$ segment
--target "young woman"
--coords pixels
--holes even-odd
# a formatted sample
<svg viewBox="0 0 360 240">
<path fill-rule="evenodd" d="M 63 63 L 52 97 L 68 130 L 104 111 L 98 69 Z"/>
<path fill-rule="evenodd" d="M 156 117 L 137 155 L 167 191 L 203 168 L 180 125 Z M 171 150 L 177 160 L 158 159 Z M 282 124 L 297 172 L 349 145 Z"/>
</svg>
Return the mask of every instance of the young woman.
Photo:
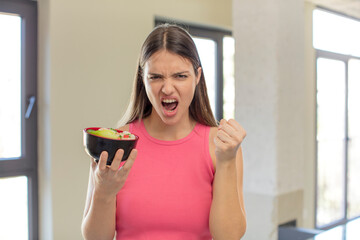
<svg viewBox="0 0 360 240">
<path fill-rule="evenodd" d="M 190 35 L 183 29 L 177 26 L 165 24 L 155 28 L 146 39 L 142 47 L 130 104 L 119 129 L 129 131 L 139 136 L 137 148 L 133 150 L 125 163 L 120 161 L 124 151 L 119 149 L 111 166 L 106 166 L 107 152 L 102 152 L 98 165 L 93 159 L 91 165 L 88 192 L 82 227 L 82 232 L 85 239 L 113 239 L 116 232 L 116 239 L 127 240 L 212 240 L 238 240 L 245 234 L 246 220 L 243 197 L 243 160 L 240 146 L 247 133 L 236 120 L 221 120 L 219 126 L 215 121 L 209 103 L 204 76 L 196 47 Z"/>
</svg>

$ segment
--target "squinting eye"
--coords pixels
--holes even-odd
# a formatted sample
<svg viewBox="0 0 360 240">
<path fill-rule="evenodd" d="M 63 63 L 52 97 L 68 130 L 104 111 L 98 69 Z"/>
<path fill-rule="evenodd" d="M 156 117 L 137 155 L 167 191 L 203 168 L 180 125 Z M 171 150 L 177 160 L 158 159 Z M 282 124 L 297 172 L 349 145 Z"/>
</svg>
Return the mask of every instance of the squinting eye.
<svg viewBox="0 0 360 240">
<path fill-rule="evenodd" d="M 156 76 L 150 76 L 149 79 L 152 80 L 156 80 L 161 78 L 162 77 L 158 76 L 154 75 Z"/>
<path fill-rule="evenodd" d="M 180 74 L 176 76 L 178 77 L 177 78 L 183 79 L 188 77 L 187 76 L 187 75 Z"/>
</svg>

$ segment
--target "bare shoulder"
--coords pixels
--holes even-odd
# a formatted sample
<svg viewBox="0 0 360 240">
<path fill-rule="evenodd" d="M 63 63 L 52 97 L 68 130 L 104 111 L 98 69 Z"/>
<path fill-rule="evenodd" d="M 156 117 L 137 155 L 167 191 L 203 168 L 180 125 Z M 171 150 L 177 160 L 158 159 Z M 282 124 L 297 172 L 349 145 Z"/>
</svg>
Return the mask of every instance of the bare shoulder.
<svg viewBox="0 0 360 240">
<path fill-rule="evenodd" d="M 216 167 L 216 161 L 215 148 L 216 148 L 214 140 L 217 134 L 218 128 L 216 127 L 212 127 L 210 128 L 209 137 L 209 148 L 210 154 L 214 167 L 215 169 Z"/>
<path fill-rule="evenodd" d="M 129 131 L 129 124 L 127 124 L 125 125 L 117 128 L 117 129 L 123 131 Z"/>
</svg>

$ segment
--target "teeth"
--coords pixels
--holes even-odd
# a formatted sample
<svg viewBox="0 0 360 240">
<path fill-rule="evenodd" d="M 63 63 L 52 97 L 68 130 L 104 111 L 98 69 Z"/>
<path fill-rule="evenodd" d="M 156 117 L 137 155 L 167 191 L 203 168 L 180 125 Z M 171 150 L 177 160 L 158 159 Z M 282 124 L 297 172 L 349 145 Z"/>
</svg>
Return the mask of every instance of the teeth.
<svg viewBox="0 0 360 240">
<path fill-rule="evenodd" d="M 177 101 L 174 99 L 163 99 L 162 102 L 167 103 L 172 103 Z"/>
</svg>

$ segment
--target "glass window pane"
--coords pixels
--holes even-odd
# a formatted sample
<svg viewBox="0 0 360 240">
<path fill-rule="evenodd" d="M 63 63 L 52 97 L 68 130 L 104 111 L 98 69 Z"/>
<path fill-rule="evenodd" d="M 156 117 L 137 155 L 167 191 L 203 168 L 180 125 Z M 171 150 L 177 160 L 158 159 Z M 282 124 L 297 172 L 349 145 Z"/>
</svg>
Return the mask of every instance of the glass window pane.
<svg viewBox="0 0 360 240">
<path fill-rule="evenodd" d="M 235 41 L 233 37 L 227 36 L 223 38 L 223 73 L 224 77 L 223 102 L 224 103 L 223 110 L 223 114 L 225 119 L 235 118 L 235 90 L 234 69 L 234 65 L 235 45 Z"/>
<path fill-rule="evenodd" d="M 318 58 L 317 63 L 317 117 L 318 121 L 317 128 L 317 139 L 320 141 L 324 139 L 345 139 L 345 95 L 346 97 L 345 88 L 345 62 L 322 58 Z"/>
<path fill-rule="evenodd" d="M 0 239 L 5 240 L 10 240 L 15 239 L 20 240 L 24 240 L 28 239 L 28 191 L 27 193 L 28 185 L 28 179 L 24 176 L 19 176 L 21 177 L 0 178 L 0 191 L 1 195 L 0 200 L 0 224 L 1 228 L 0 235 Z"/>
<path fill-rule="evenodd" d="M 359 192 L 360 181 L 360 115 L 360 60 L 353 59 L 349 61 L 348 69 L 348 85 L 349 83 L 348 92 L 348 133 L 350 141 L 349 140 L 348 161 L 348 218 L 352 218 L 360 215 L 360 190 Z"/>
<path fill-rule="evenodd" d="M 321 10 L 317 9 L 313 11 L 313 44 L 315 48 L 327 51 L 356 56 L 360 56 L 360 21 L 359 21 Z"/>
<path fill-rule="evenodd" d="M 215 78 L 216 74 L 216 42 L 210 39 L 206 39 L 197 37 L 194 37 L 193 39 L 196 45 L 200 58 L 205 78 L 208 92 L 209 99 L 211 107 L 214 115 L 216 110 L 216 108 L 215 110 L 216 94 L 216 82 Z"/>
<path fill-rule="evenodd" d="M 328 140 L 318 142 L 318 175 L 317 196 L 318 194 L 317 203 L 317 228 L 344 218 L 344 197 L 345 193 L 344 184 L 344 149 L 345 151 L 344 141 Z"/>
<path fill-rule="evenodd" d="M 346 224 L 346 240 L 355 240 L 359 239 L 359 234 L 360 218 L 358 218 L 356 219 L 351 221 Z"/>
<path fill-rule="evenodd" d="M 317 61 L 317 130 L 318 152 L 317 193 L 317 209 L 316 224 L 319 227 L 344 218 L 344 199 L 345 191 L 344 187 L 345 155 L 345 62 L 321 58 Z"/>
<path fill-rule="evenodd" d="M 4 14 L 0 13 L 0 95 L 0 126 L 2 126 L 0 141 L 0 158 L 17 158 L 21 156 L 21 94 L 21 46 L 21 18 L 18 16 Z"/>
<path fill-rule="evenodd" d="M 343 226 L 340 226 L 336 227 L 327 231 L 325 231 L 317 235 L 312 239 L 316 240 L 343 240 L 344 238 L 344 232 L 345 230 Z"/>
</svg>

